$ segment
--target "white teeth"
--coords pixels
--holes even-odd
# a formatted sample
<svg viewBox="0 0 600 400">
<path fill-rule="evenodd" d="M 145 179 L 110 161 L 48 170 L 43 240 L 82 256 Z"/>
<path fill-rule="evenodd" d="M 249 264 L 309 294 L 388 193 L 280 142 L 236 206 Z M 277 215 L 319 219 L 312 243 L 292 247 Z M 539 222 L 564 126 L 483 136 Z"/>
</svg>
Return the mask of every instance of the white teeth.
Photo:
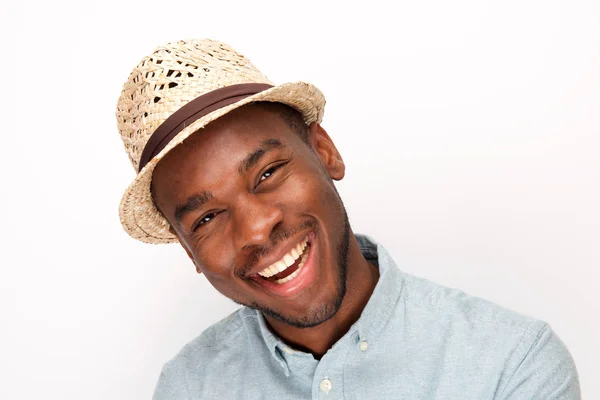
<svg viewBox="0 0 600 400">
<path fill-rule="evenodd" d="M 298 269 L 288 276 L 284 278 L 275 281 L 275 283 L 279 284 L 283 284 L 295 278 L 300 272 L 300 271 L 305 263 L 308 255 L 308 251 L 302 255 L 302 258 L 298 266 Z"/>
<path fill-rule="evenodd" d="M 283 259 L 287 267 L 291 266 L 295 261 L 295 258 L 290 254 L 286 254 Z"/>
<path fill-rule="evenodd" d="M 273 265 L 268 268 L 269 277 L 270 276 L 277 274 L 279 271 L 275 264 Z"/>
<path fill-rule="evenodd" d="M 281 259 L 258 273 L 261 276 L 267 278 L 277 274 L 278 273 L 283 271 L 294 263 L 299 257 L 303 255 L 303 252 L 307 245 L 308 237 L 306 237 L 303 241 L 297 244 L 295 248 L 294 248 Z M 290 276 L 294 275 L 297 271 L 290 275 Z"/>
<path fill-rule="evenodd" d="M 275 262 L 275 266 L 278 272 L 280 272 L 284 271 L 287 267 L 286 263 L 282 260 L 281 260 L 276 263 Z"/>
</svg>

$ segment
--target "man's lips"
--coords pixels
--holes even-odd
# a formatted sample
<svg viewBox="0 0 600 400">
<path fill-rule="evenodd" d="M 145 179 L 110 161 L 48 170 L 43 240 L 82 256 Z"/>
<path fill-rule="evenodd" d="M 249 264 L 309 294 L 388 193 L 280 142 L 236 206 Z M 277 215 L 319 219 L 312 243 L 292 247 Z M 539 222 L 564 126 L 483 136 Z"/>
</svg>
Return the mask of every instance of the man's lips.
<svg viewBox="0 0 600 400">
<path fill-rule="evenodd" d="M 245 278 L 256 279 L 268 278 L 278 274 L 297 262 L 304 251 L 307 244 L 309 236 L 307 233 L 302 236 L 297 236 L 293 241 L 289 241 L 284 245 L 280 245 L 278 249 L 272 253 L 257 266 L 253 268 L 251 272 L 245 274 Z"/>
<path fill-rule="evenodd" d="M 306 289 L 314 285 L 317 279 L 318 271 L 316 264 L 317 245 L 314 232 L 308 234 L 308 243 L 304 253 L 297 263 L 298 265 L 290 275 L 277 281 L 272 281 L 262 277 L 257 273 L 252 275 L 251 280 L 262 289 L 278 297 L 291 298 L 301 293 Z"/>
</svg>

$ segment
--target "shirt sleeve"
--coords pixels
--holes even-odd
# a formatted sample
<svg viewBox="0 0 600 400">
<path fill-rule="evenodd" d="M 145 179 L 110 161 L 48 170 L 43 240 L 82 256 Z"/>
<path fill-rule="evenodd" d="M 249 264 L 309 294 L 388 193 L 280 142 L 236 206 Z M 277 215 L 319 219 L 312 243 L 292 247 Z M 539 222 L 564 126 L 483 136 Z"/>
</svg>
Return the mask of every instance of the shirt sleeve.
<svg viewBox="0 0 600 400">
<path fill-rule="evenodd" d="M 524 350 L 524 356 L 517 351 L 514 355 L 521 359 L 514 372 L 501 392 L 498 400 L 515 400 L 532 399 L 555 400 L 581 400 L 579 381 L 577 371 L 572 357 L 564 344 L 546 323 L 539 332 L 532 344 Z"/>
<path fill-rule="evenodd" d="M 153 400 L 181 400 L 190 398 L 185 381 L 184 376 L 180 370 L 178 374 L 176 366 L 172 365 L 171 362 L 165 365 L 162 370 L 157 383 L 153 397 Z"/>
</svg>

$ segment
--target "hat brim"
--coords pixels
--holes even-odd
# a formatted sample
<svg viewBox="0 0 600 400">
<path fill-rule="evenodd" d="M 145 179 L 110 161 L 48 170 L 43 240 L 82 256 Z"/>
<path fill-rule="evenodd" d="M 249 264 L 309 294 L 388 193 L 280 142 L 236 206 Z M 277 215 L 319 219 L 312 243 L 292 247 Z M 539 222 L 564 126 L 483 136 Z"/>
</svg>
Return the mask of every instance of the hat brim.
<svg viewBox="0 0 600 400">
<path fill-rule="evenodd" d="M 125 192 L 121 200 L 119 208 L 120 219 L 124 229 L 131 237 L 146 243 L 156 244 L 177 242 L 177 238 L 169 232 L 170 224 L 155 207 L 150 191 L 153 171 L 160 160 L 170 151 L 191 135 L 211 122 L 233 110 L 249 103 L 260 101 L 266 101 L 284 103 L 298 110 L 303 116 L 307 124 L 314 122 L 320 123 L 322 119 L 326 100 L 320 90 L 313 85 L 305 82 L 296 82 L 276 86 L 214 111 L 195 121 L 176 135 L 162 151 L 149 161 L 147 165 L 141 170 Z"/>
</svg>

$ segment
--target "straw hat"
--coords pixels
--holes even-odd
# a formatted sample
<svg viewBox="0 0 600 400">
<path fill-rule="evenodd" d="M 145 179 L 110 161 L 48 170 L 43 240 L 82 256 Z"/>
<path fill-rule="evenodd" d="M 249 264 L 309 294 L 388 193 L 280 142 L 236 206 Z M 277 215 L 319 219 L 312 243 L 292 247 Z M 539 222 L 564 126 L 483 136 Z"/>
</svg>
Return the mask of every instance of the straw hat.
<svg viewBox="0 0 600 400">
<path fill-rule="evenodd" d="M 176 238 L 169 231 L 169 223 L 156 208 L 151 197 L 150 188 L 153 170 L 164 155 L 192 134 L 223 115 L 243 105 L 257 101 L 267 101 L 284 103 L 298 110 L 303 116 L 306 123 L 321 122 L 326 101 L 320 90 L 309 83 L 299 82 L 274 86 L 249 60 L 226 44 L 209 39 L 177 41 L 157 48 L 152 54 L 144 58 L 132 72 L 125 83 L 117 105 L 117 125 L 127 153 L 137 175 L 122 197 L 119 210 L 121 222 L 126 232 L 134 238 L 147 243 L 167 243 L 176 242 Z"/>
</svg>

